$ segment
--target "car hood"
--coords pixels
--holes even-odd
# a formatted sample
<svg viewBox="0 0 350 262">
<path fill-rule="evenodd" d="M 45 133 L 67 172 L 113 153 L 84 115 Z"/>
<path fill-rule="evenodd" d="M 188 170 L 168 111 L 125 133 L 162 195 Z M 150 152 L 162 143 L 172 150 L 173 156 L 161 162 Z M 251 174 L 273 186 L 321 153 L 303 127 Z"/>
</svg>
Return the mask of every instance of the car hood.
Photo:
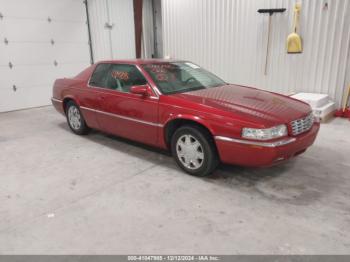
<svg viewBox="0 0 350 262">
<path fill-rule="evenodd" d="M 312 111 L 308 104 L 292 98 L 278 94 L 253 88 L 236 85 L 226 85 L 222 86 L 173 95 L 179 98 L 185 100 L 208 107 L 214 108 L 222 111 L 222 110 L 241 115 L 248 115 L 255 120 L 260 119 L 271 122 L 271 124 L 280 123 L 288 123 L 293 120 L 304 117 Z"/>
</svg>

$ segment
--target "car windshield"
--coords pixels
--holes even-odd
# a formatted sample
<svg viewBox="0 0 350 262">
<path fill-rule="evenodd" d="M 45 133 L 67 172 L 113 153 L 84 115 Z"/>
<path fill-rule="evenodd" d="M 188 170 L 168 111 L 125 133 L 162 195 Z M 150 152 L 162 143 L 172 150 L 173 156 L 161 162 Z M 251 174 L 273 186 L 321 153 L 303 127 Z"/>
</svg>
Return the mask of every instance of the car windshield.
<svg viewBox="0 0 350 262">
<path fill-rule="evenodd" d="M 188 62 L 166 62 L 162 63 L 154 63 L 141 65 L 147 72 L 153 80 L 159 89 L 163 94 L 170 94 L 187 92 L 196 90 L 209 88 L 223 85 L 227 84 L 225 82 L 216 76 L 211 73 L 192 63 Z"/>
</svg>

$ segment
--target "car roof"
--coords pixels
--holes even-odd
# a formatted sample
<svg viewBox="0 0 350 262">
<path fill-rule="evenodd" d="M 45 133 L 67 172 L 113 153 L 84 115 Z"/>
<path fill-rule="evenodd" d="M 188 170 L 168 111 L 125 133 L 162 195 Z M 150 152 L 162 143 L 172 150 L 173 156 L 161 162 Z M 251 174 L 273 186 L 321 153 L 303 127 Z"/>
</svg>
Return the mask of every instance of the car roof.
<svg viewBox="0 0 350 262">
<path fill-rule="evenodd" d="M 164 63 L 179 62 L 183 62 L 183 60 L 165 59 L 130 59 L 126 60 L 105 60 L 97 62 L 97 64 L 102 63 L 110 63 L 114 64 L 118 63 L 129 64 L 143 64 L 160 63 Z"/>
</svg>

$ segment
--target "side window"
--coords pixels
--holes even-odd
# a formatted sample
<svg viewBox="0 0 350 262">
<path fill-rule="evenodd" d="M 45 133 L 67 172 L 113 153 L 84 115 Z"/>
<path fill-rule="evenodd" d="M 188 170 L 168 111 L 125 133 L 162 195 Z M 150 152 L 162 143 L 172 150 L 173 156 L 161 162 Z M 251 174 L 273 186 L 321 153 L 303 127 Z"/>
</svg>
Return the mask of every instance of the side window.
<svg viewBox="0 0 350 262">
<path fill-rule="evenodd" d="M 134 65 L 120 64 L 112 64 L 108 73 L 106 84 L 106 87 L 110 89 L 116 90 L 122 92 L 130 92 L 130 88 L 135 85 L 143 85 L 147 84 L 147 82 L 145 78 L 139 70 Z"/>
<path fill-rule="evenodd" d="M 110 64 L 99 64 L 95 69 L 90 79 L 89 84 L 91 86 L 99 87 L 103 87 L 103 88 L 107 87 L 106 82 L 107 82 L 108 74 L 109 70 L 111 66 Z"/>
</svg>

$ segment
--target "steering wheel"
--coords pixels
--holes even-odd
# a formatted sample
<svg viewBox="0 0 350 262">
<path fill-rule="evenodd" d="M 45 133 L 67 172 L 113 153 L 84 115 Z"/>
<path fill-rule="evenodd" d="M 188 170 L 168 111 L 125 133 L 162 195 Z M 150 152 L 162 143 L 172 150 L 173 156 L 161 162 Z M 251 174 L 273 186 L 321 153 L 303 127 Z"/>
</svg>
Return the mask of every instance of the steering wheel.
<svg viewBox="0 0 350 262">
<path fill-rule="evenodd" d="M 185 85 L 186 85 L 191 81 L 195 81 L 197 80 L 193 77 L 189 77 L 188 79 L 184 81 Z"/>
</svg>

